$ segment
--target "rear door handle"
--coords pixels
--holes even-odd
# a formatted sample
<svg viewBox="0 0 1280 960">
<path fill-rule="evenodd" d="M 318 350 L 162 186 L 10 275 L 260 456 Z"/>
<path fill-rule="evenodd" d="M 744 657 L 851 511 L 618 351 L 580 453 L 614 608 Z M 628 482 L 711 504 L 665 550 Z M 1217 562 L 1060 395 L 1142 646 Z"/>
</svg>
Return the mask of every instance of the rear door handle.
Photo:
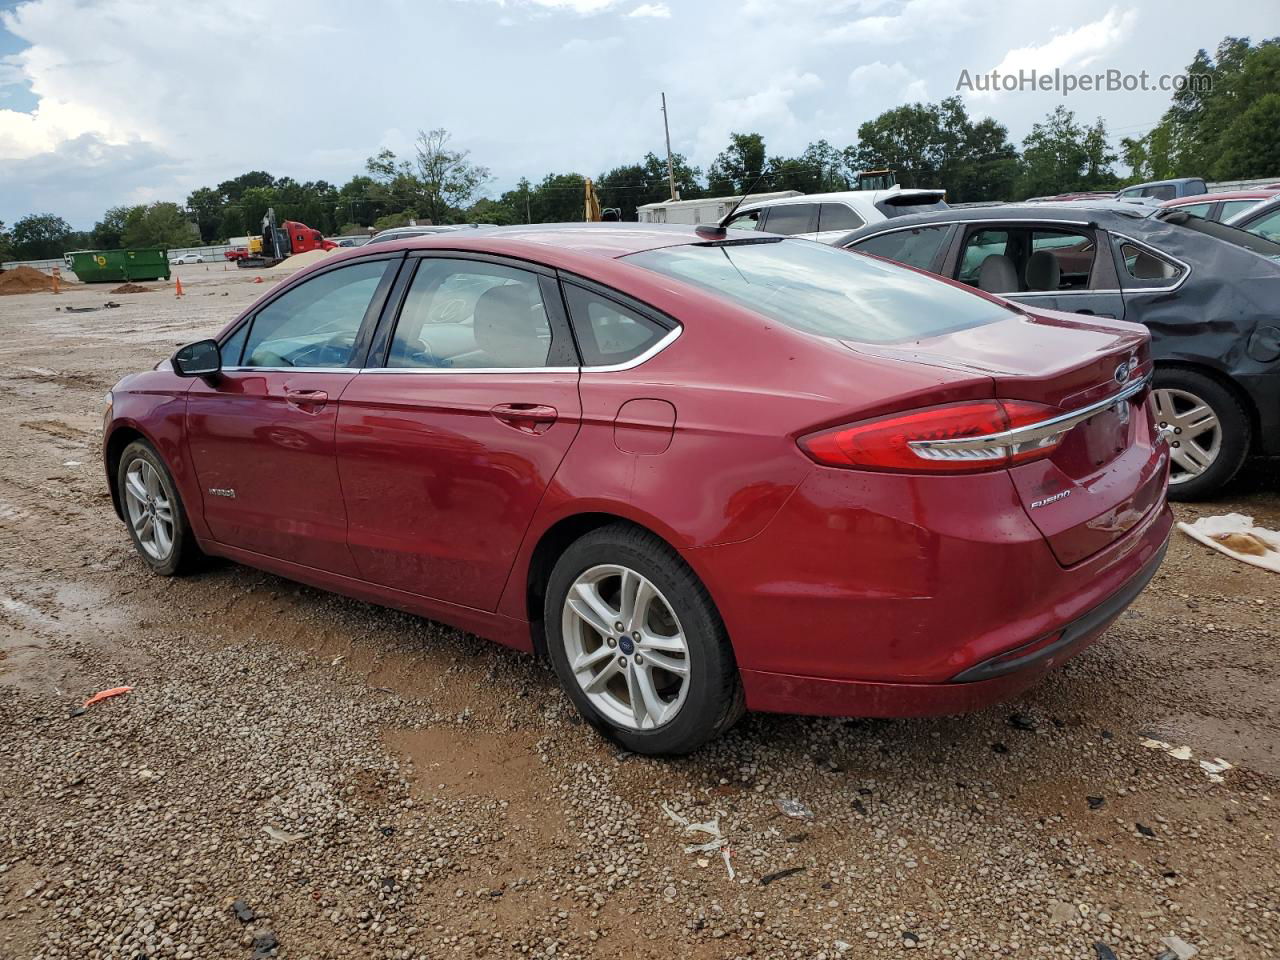
<svg viewBox="0 0 1280 960">
<path fill-rule="evenodd" d="M 285 399 L 290 404 L 304 410 L 313 410 L 323 408 L 329 400 L 327 392 L 320 390 L 286 390 Z"/>
<path fill-rule="evenodd" d="M 505 403 L 491 407 L 491 414 L 500 421 L 520 431 L 533 434 L 544 434 L 555 422 L 558 416 L 557 408 L 547 405 L 524 403 Z"/>
</svg>

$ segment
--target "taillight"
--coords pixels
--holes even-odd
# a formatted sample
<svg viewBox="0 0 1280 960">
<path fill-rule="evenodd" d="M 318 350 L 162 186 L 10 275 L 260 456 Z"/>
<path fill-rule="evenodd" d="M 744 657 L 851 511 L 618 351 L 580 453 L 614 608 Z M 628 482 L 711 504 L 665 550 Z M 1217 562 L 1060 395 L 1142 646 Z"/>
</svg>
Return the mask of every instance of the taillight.
<svg viewBox="0 0 1280 960">
<path fill-rule="evenodd" d="M 798 438 L 800 447 L 820 464 L 838 467 L 905 472 L 964 473 L 1005 468 L 1015 464 L 1049 456 L 1073 424 L 1056 424 L 1055 417 L 1061 412 L 1042 404 L 1016 400 L 985 400 L 936 406 L 824 430 Z"/>
</svg>

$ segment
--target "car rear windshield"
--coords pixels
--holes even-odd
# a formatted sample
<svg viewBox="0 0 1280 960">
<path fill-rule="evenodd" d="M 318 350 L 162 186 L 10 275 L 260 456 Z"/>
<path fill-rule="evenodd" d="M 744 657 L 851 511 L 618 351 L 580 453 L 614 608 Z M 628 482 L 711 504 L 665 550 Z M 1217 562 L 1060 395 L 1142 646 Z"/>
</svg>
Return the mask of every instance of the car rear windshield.
<svg viewBox="0 0 1280 960">
<path fill-rule="evenodd" d="M 939 280 L 896 265 L 805 239 L 698 244 L 661 248 L 629 255 L 625 260 L 716 294 L 780 323 L 811 334 L 843 340 L 877 343 L 923 338 L 1000 320 L 1011 310 Z"/>
</svg>

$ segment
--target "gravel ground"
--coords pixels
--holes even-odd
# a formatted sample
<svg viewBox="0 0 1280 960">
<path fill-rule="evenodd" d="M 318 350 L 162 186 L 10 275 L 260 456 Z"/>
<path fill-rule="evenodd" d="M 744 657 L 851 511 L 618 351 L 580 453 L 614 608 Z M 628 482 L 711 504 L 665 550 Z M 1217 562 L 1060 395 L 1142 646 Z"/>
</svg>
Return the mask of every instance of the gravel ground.
<svg viewBox="0 0 1280 960">
<path fill-rule="evenodd" d="M 1173 945 L 1169 957 L 1262 958 L 1280 955 L 1280 866 L 1276 794 L 1280 772 L 1280 577 L 1226 559 L 1177 534 L 1161 574 L 1103 641 L 1016 702 L 969 717 L 889 722 L 753 716 L 693 758 L 659 761 L 620 754 L 579 722 L 544 664 L 442 626 L 323 593 L 229 563 L 179 581 L 146 576 L 109 504 L 97 454 L 102 395 L 117 378 L 218 327 L 265 287 L 213 264 L 180 268 L 186 290 L 114 296 L 121 308 L 71 315 L 54 308 L 101 304 L 105 289 L 0 298 L 0 958 L 653 957 L 1020 957 L 1151 960 Z M 1222 502 L 1177 508 L 1180 518 L 1237 510 L 1280 529 L 1275 468 L 1253 467 Z M 679 825 L 716 820 L 734 877 L 721 850 L 685 851 L 714 837 Z M 71 715 L 90 693 L 125 683 L 133 692 Z M 1236 764 L 1215 784 L 1195 761 L 1218 756 Z M 1190 748 L 1187 760 L 1141 745 L 1145 735 Z"/>
</svg>

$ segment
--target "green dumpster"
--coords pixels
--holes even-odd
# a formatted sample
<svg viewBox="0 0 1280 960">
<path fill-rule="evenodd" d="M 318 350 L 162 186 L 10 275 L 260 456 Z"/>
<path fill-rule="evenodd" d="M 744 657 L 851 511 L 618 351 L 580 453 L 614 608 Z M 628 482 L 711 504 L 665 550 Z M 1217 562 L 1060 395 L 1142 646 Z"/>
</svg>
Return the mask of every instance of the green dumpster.
<svg viewBox="0 0 1280 960">
<path fill-rule="evenodd" d="M 167 248 L 145 248 L 125 250 L 93 250 L 68 252 L 63 259 L 81 282 L 90 283 L 166 279 L 170 277 Z"/>
</svg>

